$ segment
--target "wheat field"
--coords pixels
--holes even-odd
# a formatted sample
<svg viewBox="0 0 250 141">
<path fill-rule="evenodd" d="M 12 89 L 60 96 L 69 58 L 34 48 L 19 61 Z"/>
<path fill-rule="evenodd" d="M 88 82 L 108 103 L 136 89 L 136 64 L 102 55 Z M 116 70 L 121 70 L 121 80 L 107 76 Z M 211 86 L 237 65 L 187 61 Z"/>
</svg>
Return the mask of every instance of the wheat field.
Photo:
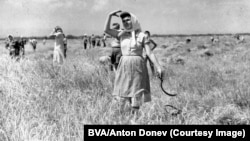
<svg viewBox="0 0 250 141">
<path fill-rule="evenodd" d="M 115 76 L 114 72 L 108 70 L 108 67 L 100 64 L 98 60 L 100 56 L 108 55 L 111 51 L 110 47 L 102 48 L 102 47 L 84 50 L 82 40 L 68 40 L 68 54 L 65 64 L 61 67 L 52 65 L 53 40 L 48 40 L 44 46 L 41 41 L 38 41 L 37 49 L 35 53 L 30 46 L 26 44 L 26 57 L 18 62 L 10 59 L 8 55 L 8 51 L 4 48 L 4 42 L 0 41 L 0 140 L 21 141 L 78 141 L 83 140 L 83 134 L 84 124 L 131 124 L 131 119 L 132 115 L 128 112 L 120 113 L 113 99 L 112 94 L 113 85 Z M 160 88 L 160 80 L 150 72 L 150 78 L 152 98 L 151 102 L 143 104 L 140 110 L 139 117 L 137 123 L 141 125 L 147 124 L 186 125 L 196 124 L 209 125 L 218 125 L 225 124 L 229 125 L 250 124 L 250 53 L 250 37 L 246 36 L 244 43 L 237 43 L 236 39 L 229 36 L 220 36 L 218 43 L 212 43 L 209 36 L 194 36 L 189 44 L 185 42 L 186 37 L 154 37 L 152 38 L 158 45 L 154 52 L 165 71 L 164 82 L 164 88 L 169 91 L 178 93 L 177 97 L 170 97 L 164 94 Z M 175 110 L 165 107 L 166 104 L 170 104 L 181 109 L 182 113 L 175 115 L 171 114 Z"/>
</svg>

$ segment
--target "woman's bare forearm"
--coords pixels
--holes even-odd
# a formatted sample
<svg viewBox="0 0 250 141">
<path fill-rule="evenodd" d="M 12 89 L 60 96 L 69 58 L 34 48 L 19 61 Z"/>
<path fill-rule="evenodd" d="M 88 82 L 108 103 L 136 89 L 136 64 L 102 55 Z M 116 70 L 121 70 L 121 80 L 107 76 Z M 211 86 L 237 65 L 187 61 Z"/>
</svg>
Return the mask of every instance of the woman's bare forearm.
<svg viewBox="0 0 250 141">
<path fill-rule="evenodd" d="M 156 57 L 150 48 L 148 44 L 146 46 L 145 44 L 146 53 L 149 59 L 152 61 L 156 68 L 161 69 L 161 67 Z"/>
<path fill-rule="evenodd" d="M 105 23 L 104 32 L 112 36 L 113 37 L 117 37 L 118 31 L 115 30 L 110 28 L 112 16 L 118 16 L 116 15 L 119 11 L 120 13 L 119 9 L 118 11 L 111 12 L 108 16 Z"/>
<path fill-rule="evenodd" d="M 150 41 L 153 45 L 152 50 L 154 50 L 157 46 L 157 45 L 151 38 Z"/>
</svg>

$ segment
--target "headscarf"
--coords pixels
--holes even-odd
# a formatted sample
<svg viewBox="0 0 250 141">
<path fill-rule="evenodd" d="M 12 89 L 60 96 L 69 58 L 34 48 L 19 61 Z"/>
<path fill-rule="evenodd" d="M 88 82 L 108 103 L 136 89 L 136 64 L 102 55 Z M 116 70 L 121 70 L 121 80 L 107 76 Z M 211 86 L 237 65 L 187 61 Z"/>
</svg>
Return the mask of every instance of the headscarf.
<svg viewBox="0 0 250 141">
<path fill-rule="evenodd" d="M 8 41 L 14 40 L 14 39 L 13 35 L 9 34 L 7 38 Z"/>
<path fill-rule="evenodd" d="M 9 36 L 8 34 L 8 38 L 12 38 L 14 37 L 10 34 Z"/>
<path fill-rule="evenodd" d="M 132 47 L 136 46 L 137 42 L 136 44 L 136 32 L 138 32 L 142 31 L 140 24 L 137 17 L 133 14 L 129 12 L 123 12 L 123 14 L 122 12 L 120 16 L 122 19 L 125 14 L 130 15 L 132 24 L 132 28 L 130 29 L 124 29 L 126 33 L 127 32 L 131 32 L 132 38 L 131 43 L 131 47 Z"/>
<path fill-rule="evenodd" d="M 55 29 L 56 32 L 58 32 L 58 31 L 63 33 L 63 31 L 61 27 L 60 26 L 56 26 Z"/>
</svg>

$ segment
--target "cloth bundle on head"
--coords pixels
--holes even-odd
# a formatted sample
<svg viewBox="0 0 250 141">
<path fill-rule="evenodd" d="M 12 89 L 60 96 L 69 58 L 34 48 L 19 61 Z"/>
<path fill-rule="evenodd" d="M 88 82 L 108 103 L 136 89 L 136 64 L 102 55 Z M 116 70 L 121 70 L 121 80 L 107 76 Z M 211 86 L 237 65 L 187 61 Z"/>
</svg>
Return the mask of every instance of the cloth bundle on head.
<svg viewBox="0 0 250 141">
<path fill-rule="evenodd" d="M 132 38 L 131 43 L 131 47 L 137 46 L 136 45 L 136 32 L 141 32 L 142 30 L 139 22 L 137 18 L 134 14 L 127 12 L 122 12 L 120 15 L 121 18 L 126 17 L 124 16 L 130 15 L 132 24 L 132 28 L 130 29 L 124 29 L 126 33 L 127 32 L 131 32 Z"/>
</svg>

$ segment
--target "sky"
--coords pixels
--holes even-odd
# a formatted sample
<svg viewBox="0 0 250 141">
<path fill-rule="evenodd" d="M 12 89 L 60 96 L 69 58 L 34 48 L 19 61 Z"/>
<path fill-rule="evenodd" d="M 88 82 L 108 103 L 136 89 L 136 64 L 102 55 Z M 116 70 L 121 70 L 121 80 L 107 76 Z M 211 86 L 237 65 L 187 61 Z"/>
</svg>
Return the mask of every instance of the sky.
<svg viewBox="0 0 250 141">
<path fill-rule="evenodd" d="M 115 10 L 129 11 L 136 15 L 141 25 L 143 30 L 149 30 L 153 34 L 196 34 L 219 33 L 238 33 L 242 32 L 246 33 L 250 33 L 250 0 L 0 0 L 0 37 L 5 37 L 9 34 L 16 36 L 45 36 L 49 35 L 54 27 L 58 25 L 62 27 L 66 35 L 103 34 L 105 21 L 109 13 Z M 114 17 L 111 22 L 120 22 L 120 18 Z"/>
</svg>

